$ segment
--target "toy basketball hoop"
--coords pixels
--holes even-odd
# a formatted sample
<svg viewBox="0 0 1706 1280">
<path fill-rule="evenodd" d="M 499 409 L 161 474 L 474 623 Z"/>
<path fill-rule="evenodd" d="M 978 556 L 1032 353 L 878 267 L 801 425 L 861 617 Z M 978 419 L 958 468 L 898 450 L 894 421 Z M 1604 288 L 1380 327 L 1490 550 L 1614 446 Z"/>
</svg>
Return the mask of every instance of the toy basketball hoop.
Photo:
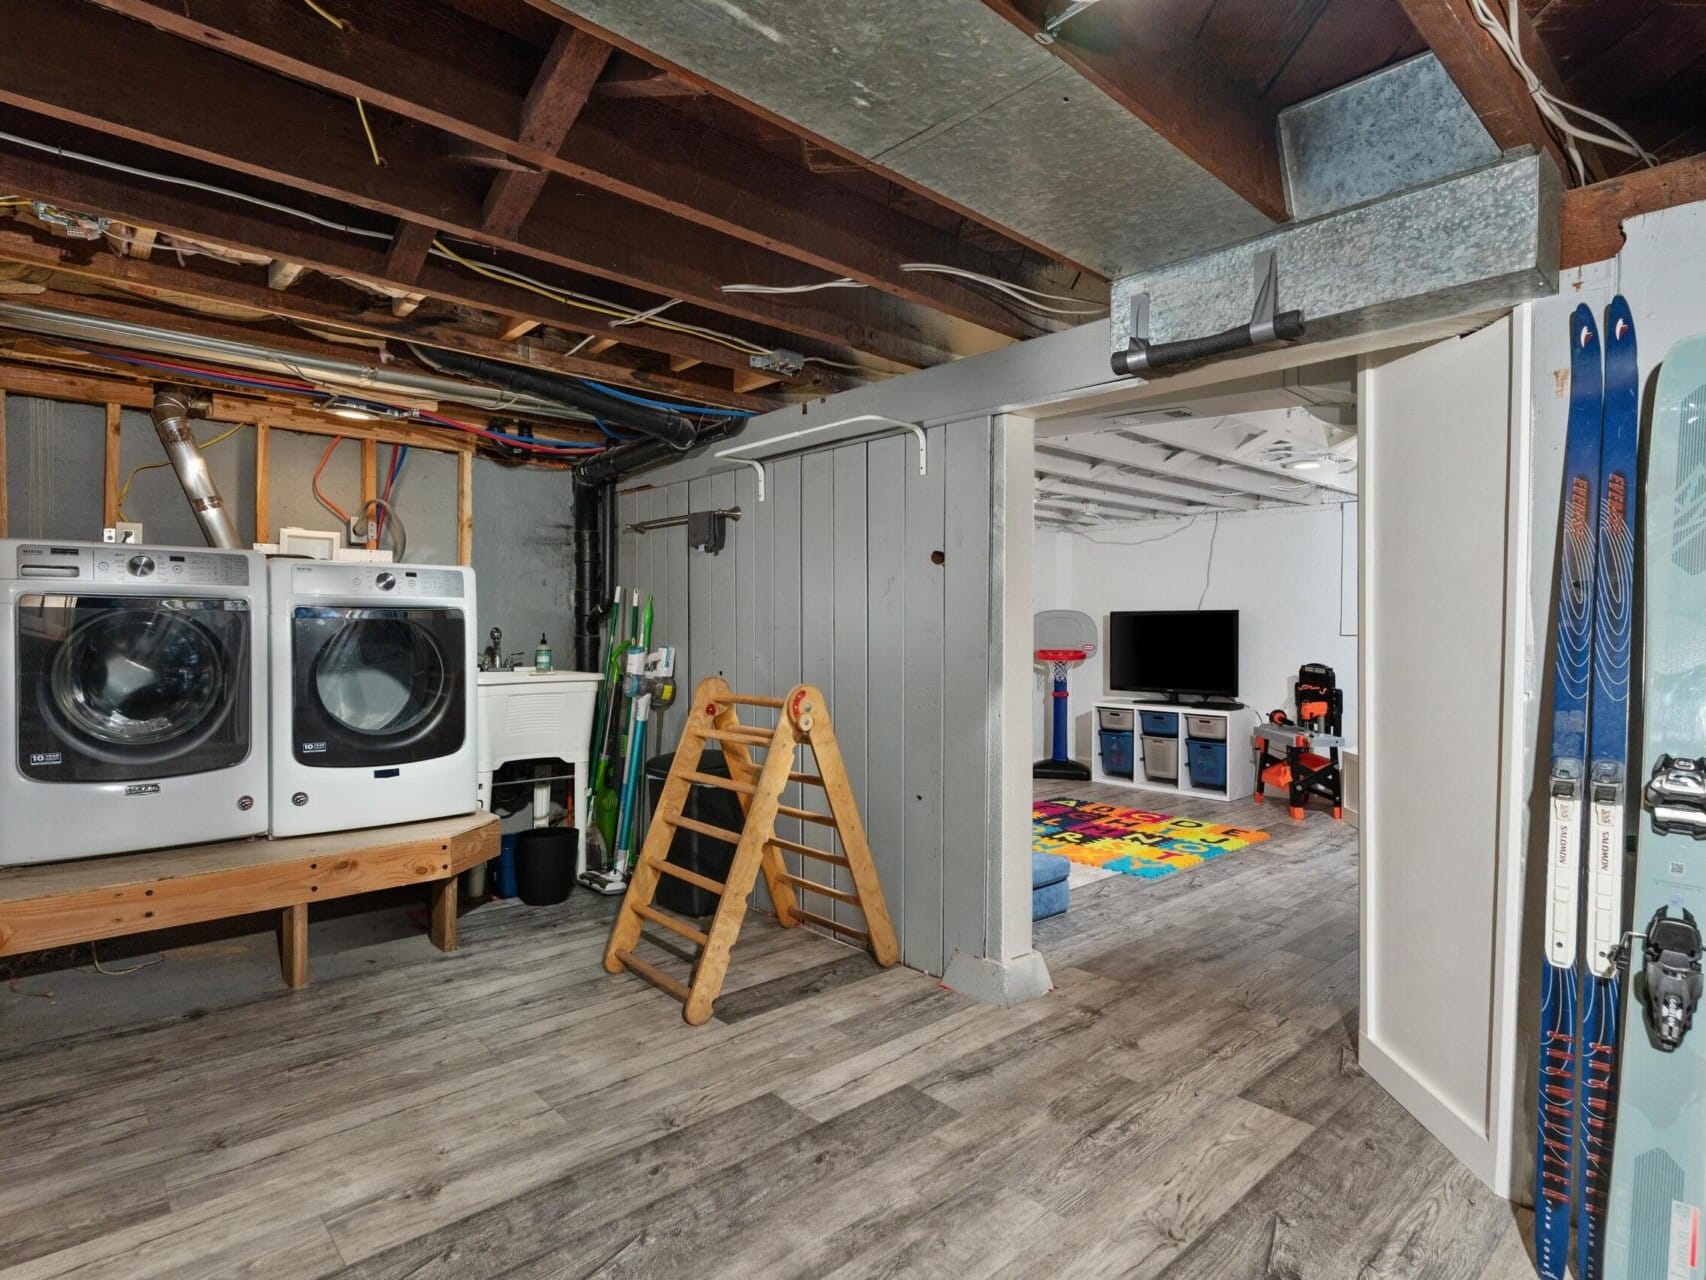
<svg viewBox="0 0 1706 1280">
<path fill-rule="evenodd" d="M 1034 658 L 1049 669 L 1052 683 L 1051 698 L 1053 709 L 1050 757 L 1033 765 L 1033 777 L 1089 781 L 1090 769 L 1070 757 L 1068 743 L 1070 721 L 1069 698 L 1069 672 L 1095 653 L 1097 646 L 1097 627 L 1093 618 L 1083 612 L 1067 610 L 1045 610 L 1036 615 L 1034 625 Z"/>
</svg>

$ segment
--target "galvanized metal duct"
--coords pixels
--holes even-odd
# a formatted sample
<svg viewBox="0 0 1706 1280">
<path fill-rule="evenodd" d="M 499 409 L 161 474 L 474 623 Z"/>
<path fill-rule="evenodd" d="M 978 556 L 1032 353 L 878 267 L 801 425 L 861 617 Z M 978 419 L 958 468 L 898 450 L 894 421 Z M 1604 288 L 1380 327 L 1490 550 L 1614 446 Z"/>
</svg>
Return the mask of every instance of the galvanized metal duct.
<svg viewBox="0 0 1706 1280">
<path fill-rule="evenodd" d="M 159 439 L 205 537 L 211 546 L 223 549 L 242 549 L 242 544 L 190 426 L 190 419 L 205 412 L 209 405 L 205 396 L 199 396 L 184 387 L 158 386 L 155 391 L 151 414 Z"/>
</svg>

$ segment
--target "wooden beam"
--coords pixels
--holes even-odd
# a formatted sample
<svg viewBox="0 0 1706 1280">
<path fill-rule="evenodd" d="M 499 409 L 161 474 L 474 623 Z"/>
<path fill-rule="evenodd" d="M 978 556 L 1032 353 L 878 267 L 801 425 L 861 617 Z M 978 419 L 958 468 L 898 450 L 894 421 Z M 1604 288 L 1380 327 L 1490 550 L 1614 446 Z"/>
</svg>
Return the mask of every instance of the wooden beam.
<svg viewBox="0 0 1706 1280">
<path fill-rule="evenodd" d="M 526 163 L 711 228 L 1012 336 L 1037 331 L 955 280 L 898 270 L 907 261 L 939 262 L 1103 304 L 1107 288 L 1091 275 L 1080 279 L 1051 265 L 1057 256 L 1031 243 L 1039 255 L 1018 263 L 969 243 L 680 112 L 632 99 L 607 100 L 633 69 L 631 62 L 607 72 L 562 147 L 530 147 L 516 127 L 523 105 L 511 69 L 474 49 L 475 26 L 458 42 L 443 26 L 458 19 L 439 6 L 424 11 L 423 0 L 389 0 L 383 15 L 389 29 L 381 36 L 360 20 L 333 40 L 286 10 L 236 0 L 197 0 L 191 18 L 168 0 L 95 0 L 100 4 L 216 50 L 338 94 L 354 97 Z M 609 34 L 594 35 L 577 20 L 577 28 L 604 44 Z M 940 204 L 949 203 L 913 184 L 913 189 Z M 684 85 L 672 71 L 662 78 Z M 454 65 L 442 56 L 454 48 Z"/>
<path fill-rule="evenodd" d="M 257 421 L 254 426 L 255 468 L 253 542 L 267 543 L 272 542 L 270 514 L 270 424 L 265 421 Z"/>
<path fill-rule="evenodd" d="M 128 247 L 128 256 L 144 261 L 149 259 L 154 248 L 158 232 L 152 228 L 136 227 L 132 229 L 131 241 Z"/>
<path fill-rule="evenodd" d="M 242 279 L 241 269 L 130 263 L 100 251 L 76 261 L 54 241 L 0 231 L 0 261 L 18 262 L 102 284 L 133 295 L 134 301 L 52 293 L 54 302 L 81 312 L 154 324 L 166 328 L 347 359 L 350 353 L 295 333 L 280 334 L 195 312 L 176 309 L 144 313 L 135 309 L 145 301 L 195 299 L 248 306 L 307 324 L 458 351 L 572 376 L 596 378 L 644 390 L 714 402 L 761 413 L 777 406 L 774 400 L 743 397 L 688 376 L 674 376 L 641 368 L 575 357 L 535 342 L 509 343 L 448 325 L 416 322 L 404 326 L 383 311 L 354 309 L 339 297 L 340 286 L 330 285 L 322 290 L 297 290 L 276 300 L 263 289 Z"/>
<path fill-rule="evenodd" d="M 281 292 L 290 288 L 304 273 L 307 268 L 295 263 L 276 259 L 268 263 L 267 272 L 267 284 L 270 289 Z"/>
<path fill-rule="evenodd" d="M 612 48 L 595 37 L 566 26 L 559 29 L 520 111 L 519 141 L 553 155 L 557 154 L 611 55 Z M 500 172 L 493 180 L 482 211 L 482 228 L 504 239 L 514 238 L 545 184 L 550 171 L 543 169 Z"/>
<path fill-rule="evenodd" d="M 324 274 L 352 276 L 394 286 L 418 285 L 422 293 L 454 304 L 502 314 L 524 316 L 573 333 L 602 333 L 608 321 L 598 312 L 551 299 L 523 287 L 476 274 L 460 266 L 430 258 L 418 282 L 388 278 L 385 251 L 374 244 L 261 212 L 252 214 L 232 202 L 184 188 L 172 188 L 54 158 L 0 141 L 0 186 L 54 203 L 118 218 L 146 217 L 162 231 L 271 257 L 288 256 Z M 694 355 L 708 364 L 729 368 L 748 367 L 747 353 L 706 337 L 641 324 L 626 327 L 623 345 L 668 355 Z M 263 308 L 283 312 L 301 290 L 272 295 Z M 775 335 L 732 327 L 736 336 L 770 346 Z M 794 385 L 820 386 L 822 378 L 813 370 L 788 379 Z M 585 280 L 564 281 L 567 289 L 590 287 Z"/>
<path fill-rule="evenodd" d="M 700 362 L 687 357 L 674 357 L 669 360 L 668 365 L 672 372 L 683 372 Z"/>
<path fill-rule="evenodd" d="M 630 58 L 621 66 L 613 67 L 594 87 L 593 93 L 595 97 L 615 99 L 692 97 L 704 95 L 705 90 L 670 73 L 666 69 Z"/>
<path fill-rule="evenodd" d="M 456 508 L 458 563 L 470 567 L 473 563 L 473 452 L 469 451 L 458 457 Z"/>
<path fill-rule="evenodd" d="M 105 406 L 103 483 L 103 525 L 110 529 L 119 520 L 119 506 L 121 458 L 121 408 L 119 404 L 109 402 Z"/>
<path fill-rule="evenodd" d="M 1084 10 L 1060 29 L 1049 51 L 1269 218 L 1283 222 L 1289 215 L 1279 154 L 1276 110 L 1237 84 L 1197 46 L 1192 36 L 1150 4 L 1106 3 Z M 987 6 L 1030 37 L 1043 29 L 1047 14 L 1058 8 L 1048 0 L 983 0 Z"/>
<path fill-rule="evenodd" d="M 735 370 L 732 374 L 732 386 L 738 392 L 747 392 L 765 386 L 774 384 L 778 380 L 776 374 L 768 371 L 754 370 L 743 371 Z"/>
<path fill-rule="evenodd" d="M 419 280 L 435 238 L 436 230 L 430 225 L 405 219 L 399 221 L 386 257 L 385 273 L 388 280 L 413 283 Z"/>
<path fill-rule="evenodd" d="M 1565 191 L 1562 203 L 1560 265 L 1568 268 L 1615 257 L 1623 245 L 1622 223 L 1628 218 L 1706 199 L 1706 153 Z"/>
<path fill-rule="evenodd" d="M 952 360 L 946 330 L 930 315 L 871 289 L 781 296 L 722 292 L 726 283 L 801 284 L 819 279 L 769 251 L 588 187 L 546 188 L 515 238 L 495 237 L 481 227 L 481 201 L 447 162 L 426 131 L 405 126 L 378 111 L 366 114 L 385 166 L 374 166 L 366 132 L 348 102 L 94 8 L 48 0 L 0 0 L 0 28 L 31 31 L 30 42 L 0 41 L 0 103 L 282 186 L 302 198 L 317 196 L 498 246 L 538 260 L 825 342 L 852 347 L 915 368 Z M 40 122 L 14 121 L 13 131 L 43 133 Z M 150 71 L 165 64 L 174 68 L 170 84 Z M 114 82 L 128 85 L 124 96 L 110 93 Z"/>
<path fill-rule="evenodd" d="M 1468 0 L 1399 0 L 1410 21 L 1435 54 L 1501 150 L 1529 144 L 1552 157 L 1567 181 L 1574 179 L 1561 147 L 1545 124 L 1520 74 L 1475 16 Z M 1559 93 L 1562 86 L 1524 5 L 1517 8 L 1520 45 L 1529 64 L 1546 87 Z M 1501 2 L 1495 6 L 1502 16 L 1508 7 Z"/>
<path fill-rule="evenodd" d="M 500 341 L 508 342 L 517 340 L 531 332 L 539 326 L 539 321 L 525 318 L 507 317 L 503 323 L 498 336 Z"/>
<path fill-rule="evenodd" d="M 360 456 L 360 498 L 363 512 L 372 515 L 367 505 L 377 497 L 377 445 L 370 437 L 361 441 Z M 369 518 L 369 535 L 364 542 L 367 550 L 375 550 L 379 543 L 373 533 L 375 523 Z"/>
</svg>

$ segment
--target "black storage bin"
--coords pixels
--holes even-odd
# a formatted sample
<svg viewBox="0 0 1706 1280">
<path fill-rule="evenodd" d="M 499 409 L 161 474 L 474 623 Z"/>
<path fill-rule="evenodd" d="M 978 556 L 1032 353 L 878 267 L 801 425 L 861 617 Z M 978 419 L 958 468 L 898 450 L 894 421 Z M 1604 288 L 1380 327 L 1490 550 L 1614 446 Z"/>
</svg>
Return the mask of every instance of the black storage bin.
<svg viewBox="0 0 1706 1280">
<path fill-rule="evenodd" d="M 731 843 L 683 829 L 676 830 L 666 858 L 669 862 L 719 882 L 726 882 L 736 849 Z M 736 832 L 742 831 L 745 819 L 737 794 L 729 790 L 692 783 L 683 811 L 685 817 Z M 719 903 L 718 896 L 676 877 L 661 874 L 655 898 L 660 906 L 680 916 L 701 917 L 714 913 Z M 673 764 L 673 752 L 652 757 L 646 764 L 648 815 L 655 812 L 665 781 Z M 721 747 L 707 747 L 701 755 L 697 772 L 720 777 L 730 776 Z"/>
<path fill-rule="evenodd" d="M 538 906 L 560 904 L 568 898 L 574 884 L 579 833 L 574 827 L 546 827 L 523 830 L 515 836 L 514 857 L 518 896 L 525 904 Z"/>
</svg>

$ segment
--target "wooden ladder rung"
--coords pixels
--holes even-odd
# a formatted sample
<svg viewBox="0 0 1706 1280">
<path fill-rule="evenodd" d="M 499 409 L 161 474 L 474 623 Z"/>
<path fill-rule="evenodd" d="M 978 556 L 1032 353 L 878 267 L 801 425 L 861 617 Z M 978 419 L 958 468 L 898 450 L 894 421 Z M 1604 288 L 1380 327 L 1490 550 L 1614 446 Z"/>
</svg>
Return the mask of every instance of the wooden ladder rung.
<svg viewBox="0 0 1706 1280">
<path fill-rule="evenodd" d="M 720 728 L 714 725 L 704 729 L 702 737 L 707 740 L 729 741 L 769 747 L 773 743 L 774 734 L 764 730 L 742 727 Z"/>
<path fill-rule="evenodd" d="M 804 890 L 825 896 L 841 902 L 856 906 L 860 905 L 860 898 L 855 894 L 785 872 L 780 878 L 785 881 Z"/>
<path fill-rule="evenodd" d="M 880 967 L 897 963 L 899 950 L 825 701 L 817 687 L 799 683 L 783 698 L 732 693 L 720 675 L 700 681 L 664 788 L 603 956 L 604 969 L 615 974 L 625 968 L 683 1002 L 686 1022 L 699 1026 L 711 1018 L 758 874 L 765 876 L 782 927 L 811 924 L 867 947 Z M 733 857 L 720 880 L 669 860 L 669 849 L 679 831 L 733 845 Z M 714 895 L 719 905 L 711 920 L 699 920 L 654 901 L 665 875 Z M 694 787 L 707 787 L 739 795 L 738 830 L 683 814 Z M 642 938 L 665 953 L 687 954 L 657 931 L 661 928 L 696 946 L 690 977 L 673 977 L 634 955 Z M 828 849 L 780 836 L 776 827 L 796 821 L 830 829 L 835 839 L 814 834 Z M 779 803 L 794 785 L 820 788 L 826 812 Z M 774 730 L 740 722 L 735 704 L 778 709 Z M 843 869 L 846 876 L 825 875 L 829 885 L 808 878 L 795 856 Z M 712 772 L 698 763 L 709 744 L 718 744 L 729 773 Z M 862 928 L 798 907 L 804 900 L 836 915 L 861 917 Z M 746 746 L 767 750 L 755 761 Z M 802 746 L 811 748 L 810 762 L 797 753 Z"/>
<path fill-rule="evenodd" d="M 659 871 L 687 882 L 718 896 L 722 895 L 725 890 L 725 884 L 673 863 L 648 858 L 648 863 Z"/>
<path fill-rule="evenodd" d="M 724 776 L 684 770 L 678 775 L 695 784 L 708 786 L 749 795 L 756 793 L 756 787 L 751 783 Z"/>
<path fill-rule="evenodd" d="M 629 951 L 618 956 L 623 965 L 652 983 L 685 1004 L 688 1000 L 690 992 L 687 986 L 678 980 L 666 974 L 651 964 L 636 957 Z"/>
<path fill-rule="evenodd" d="M 721 840 L 738 847 L 742 837 L 741 833 L 682 816 L 666 819 L 670 825 Z"/>
<path fill-rule="evenodd" d="M 820 813 L 787 805 L 778 805 L 777 810 L 780 815 L 806 821 L 810 821 L 825 826 L 836 827 L 837 823 L 833 815 Z"/>
<path fill-rule="evenodd" d="M 816 924 L 857 939 L 869 944 L 870 936 L 868 932 L 813 913 L 797 906 L 792 913 L 800 920 Z"/>
<path fill-rule="evenodd" d="M 767 842 L 771 846 L 846 868 L 850 867 L 850 862 L 846 857 L 773 835 Z"/>
<path fill-rule="evenodd" d="M 636 903 L 633 908 L 642 918 L 669 929 L 703 947 L 708 945 L 709 937 L 704 931 L 669 913 L 658 910 L 648 904 Z"/>
</svg>

